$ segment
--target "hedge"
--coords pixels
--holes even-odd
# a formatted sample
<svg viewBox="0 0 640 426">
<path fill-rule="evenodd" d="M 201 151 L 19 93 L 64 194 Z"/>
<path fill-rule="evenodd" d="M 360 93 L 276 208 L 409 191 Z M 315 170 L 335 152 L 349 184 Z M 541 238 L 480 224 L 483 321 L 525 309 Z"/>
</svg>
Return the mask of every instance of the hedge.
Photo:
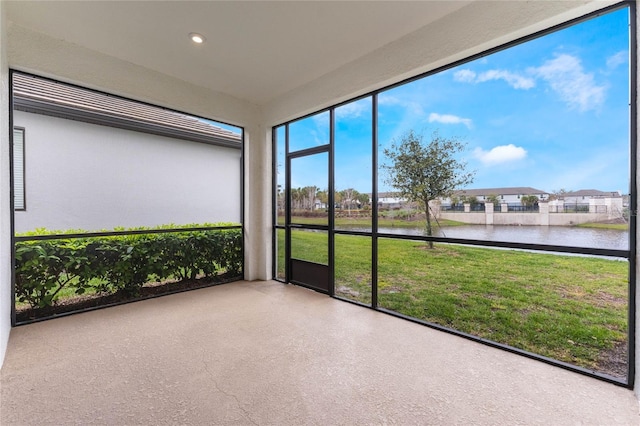
<svg viewBox="0 0 640 426">
<path fill-rule="evenodd" d="M 219 230 L 193 231 L 75 238 L 47 240 L 32 240 L 16 242 L 15 255 L 15 288 L 17 301 L 29 303 L 33 308 L 51 306 L 64 288 L 78 295 L 90 291 L 109 294 L 122 293 L 134 297 L 145 283 L 173 279 L 183 280 L 201 278 L 209 278 L 224 274 L 231 277 L 240 276 L 242 269 L 242 229 L 223 229 Z M 221 223 L 198 225 L 165 225 L 153 228 L 115 229 L 119 231 L 208 227 L 235 225 Z M 61 234 L 61 232 L 41 229 L 24 236 L 36 235 Z M 73 230 L 62 232 L 78 234 L 86 231 Z"/>
</svg>

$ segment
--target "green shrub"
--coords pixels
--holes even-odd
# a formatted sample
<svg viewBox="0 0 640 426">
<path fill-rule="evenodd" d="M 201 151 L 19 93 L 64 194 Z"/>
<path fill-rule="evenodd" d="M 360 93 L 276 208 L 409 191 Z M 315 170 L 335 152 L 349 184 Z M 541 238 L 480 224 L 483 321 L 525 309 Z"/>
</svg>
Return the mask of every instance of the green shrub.
<svg viewBox="0 0 640 426">
<path fill-rule="evenodd" d="M 157 243 L 161 239 L 152 234 L 144 234 L 140 235 L 129 235 L 117 237 L 103 237 L 92 250 L 93 257 L 91 263 L 95 266 L 93 278 L 99 278 L 99 283 L 95 289 L 104 292 L 113 293 L 120 292 L 130 296 L 136 296 L 143 285 L 154 278 L 161 279 L 167 278 L 162 272 L 162 254 Z"/>
<path fill-rule="evenodd" d="M 208 278 L 225 273 L 231 276 L 239 276 L 242 270 L 242 233 L 240 229 L 191 231 L 100 237 L 89 237 L 35 241 L 21 241 L 16 243 L 15 257 L 16 261 L 16 300 L 28 303 L 33 307 L 51 306 L 64 288 L 81 295 L 90 289 L 96 292 L 121 293 L 131 297 L 137 295 L 144 284 L 150 281 L 172 279 L 194 279 L 202 276 Z M 226 226 L 230 224 L 213 224 L 176 226 L 171 224 L 155 228 L 134 228 L 138 230 Z M 35 235 L 46 235 L 85 232 L 76 230 L 63 232 L 38 229 Z"/>
<path fill-rule="evenodd" d="M 74 288 L 77 295 L 85 292 L 87 287 L 87 277 L 91 275 L 86 257 L 83 252 L 86 245 L 85 241 L 75 240 L 59 240 L 53 241 L 22 242 L 16 244 L 16 297 L 18 301 L 28 303 L 33 307 L 42 307 L 51 305 L 60 291 L 68 287 Z"/>
</svg>

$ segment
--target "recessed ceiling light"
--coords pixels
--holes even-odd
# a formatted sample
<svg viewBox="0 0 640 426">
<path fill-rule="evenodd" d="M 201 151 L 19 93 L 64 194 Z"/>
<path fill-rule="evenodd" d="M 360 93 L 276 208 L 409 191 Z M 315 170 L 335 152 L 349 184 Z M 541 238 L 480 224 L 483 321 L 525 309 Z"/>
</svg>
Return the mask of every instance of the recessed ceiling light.
<svg viewBox="0 0 640 426">
<path fill-rule="evenodd" d="M 197 33 L 193 33 L 193 32 L 189 34 L 189 38 L 195 43 L 200 44 L 205 43 L 203 42 L 207 39 L 202 35 Z"/>
</svg>

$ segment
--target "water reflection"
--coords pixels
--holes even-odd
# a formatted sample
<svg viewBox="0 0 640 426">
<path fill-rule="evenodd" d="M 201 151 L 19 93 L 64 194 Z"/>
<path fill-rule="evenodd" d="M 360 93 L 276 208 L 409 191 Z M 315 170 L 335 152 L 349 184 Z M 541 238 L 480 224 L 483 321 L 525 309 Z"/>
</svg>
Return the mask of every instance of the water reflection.
<svg viewBox="0 0 640 426">
<path fill-rule="evenodd" d="M 482 225 L 466 225 L 434 229 L 434 236 L 441 237 L 494 241 L 581 247 L 622 250 L 629 250 L 629 232 L 620 230 L 548 226 L 504 226 Z M 424 235 L 422 228 L 384 228 L 380 227 L 378 232 L 403 235 Z M 351 228 L 351 230 L 370 231 L 369 229 Z"/>
</svg>

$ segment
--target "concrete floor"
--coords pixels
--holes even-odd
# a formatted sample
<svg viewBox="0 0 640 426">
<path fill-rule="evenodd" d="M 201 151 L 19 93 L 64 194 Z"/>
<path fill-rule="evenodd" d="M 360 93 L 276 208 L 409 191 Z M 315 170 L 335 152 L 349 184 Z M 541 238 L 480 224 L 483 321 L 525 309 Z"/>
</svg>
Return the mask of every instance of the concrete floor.
<svg viewBox="0 0 640 426">
<path fill-rule="evenodd" d="M 576 424 L 640 424 L 639 406 L 632 391 L 324 296 L 301 288 L 273 282 L 239 282 L 19 327 L 12 330 L 7 357 L 1 372 L 0 424 L 154 424 L 323 425 L 346 424 L 542 424 L 547 425 Z"/>
</svg>

